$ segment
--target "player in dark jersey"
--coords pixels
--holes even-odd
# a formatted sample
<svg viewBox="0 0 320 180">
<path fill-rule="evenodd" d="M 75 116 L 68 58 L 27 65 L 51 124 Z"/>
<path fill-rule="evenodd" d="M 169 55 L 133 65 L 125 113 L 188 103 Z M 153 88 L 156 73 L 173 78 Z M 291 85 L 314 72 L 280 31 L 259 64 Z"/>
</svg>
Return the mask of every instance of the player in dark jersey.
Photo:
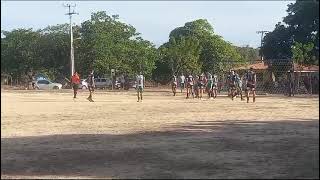
<svg viewBox="0 0 320 180">
<path fill-rule="evenodd" d="M 231 99 L 234 100 L 235 95 L 236 97 L 236 92 L 237 88 L 236 87 L 236 83 L 237 77 L 234 71 L 232 70 L 231 69 L 229 76 L 228 74 L 227 79 L 229 87 L 229 96 L 231 96 Z"/>
<path fill-rule="evenodd" d="M 247 103 L 249 103 L 249 99 L 250 93 L 251 91 L 253 95 L 253 102 L 255 102 L 256 91 L 255 87 L 256 89 L 256 73 L 254 72 L 252 66 L 249 71 L 245 74 L 246 85 L 246 89 Z"/>
<path fill-rule="evenodd" d="M 92 95 L 94 91 L 95 86 L 94 77 L 94 71 L 92 70 L 89 75 L 87 79 L 86 80 L 87 84 L 88 82 L 88 87 L 89 93 L 90 93 L 88 98 L 87 98 L 90 102 L 94 102 L 92 98 Z"/>
<path fill-rule="evenodd" d="M 198 84 L 197 82 L 198 86 L 198 98 L 202 99 L 203 92 L 205 87 L 205 76 L 206 75 L 202 74 L 198 77 Z"/>
</svg>

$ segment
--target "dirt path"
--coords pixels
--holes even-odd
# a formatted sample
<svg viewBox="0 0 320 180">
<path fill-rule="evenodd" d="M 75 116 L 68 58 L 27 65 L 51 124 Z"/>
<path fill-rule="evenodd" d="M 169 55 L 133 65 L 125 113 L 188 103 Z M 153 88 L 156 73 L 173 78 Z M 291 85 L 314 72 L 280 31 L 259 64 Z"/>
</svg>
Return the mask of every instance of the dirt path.
<svg viewBox="0 0 320 180">
<path fill-rule="evenodd" d="M 237 99 L 232 101 L 226 97 L 219 97 L 214 100 L 187 100 L 180 94 L 175 97 L 166 92 L 145 92 L 144 102 L 137 103 L 134 91 L 124 92 L 102 92 L 98 91 L 95 95 L 96 102 L 91 103 L 86 100 L 87 91 L 80 92 L 78 100 L 73 101 L 71 91 L 57 92 L 39 92 L 1 91 L 1 178 L 58 178 L 216 178 L 319 178 L 319 98 L 258 97 L 256 103 L 246 103 Z"/>
</svg>

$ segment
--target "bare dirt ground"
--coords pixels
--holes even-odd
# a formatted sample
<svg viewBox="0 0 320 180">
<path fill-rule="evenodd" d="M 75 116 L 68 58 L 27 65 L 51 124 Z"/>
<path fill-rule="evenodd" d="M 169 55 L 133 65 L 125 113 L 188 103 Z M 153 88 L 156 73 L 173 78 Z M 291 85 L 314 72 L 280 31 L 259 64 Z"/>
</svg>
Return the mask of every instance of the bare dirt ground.
<svg viewBox="0 0 320 180">
<path fill-rule="evenodd" d="M 144 101 L 140 103 L 136 102 L 135 92 L 109 92 L 97 91 L 94 95 L 95 102 L 87 102 L 88 91 L 81 91 L 77 100 L 73 101 L 71 89 L 58 92 L 12 91 L 1 90 L 1 178 L 319 178 L 319 97 L 273 97 L 259 96 L 256 103 L 247 103 L 238 99 L 232 100 L 221 96 L 214 100 L 185 99 L 180 93 L 174 98 L 170 92 L 151 92 L 147 89 L 144 95 Z"/>
</svg>

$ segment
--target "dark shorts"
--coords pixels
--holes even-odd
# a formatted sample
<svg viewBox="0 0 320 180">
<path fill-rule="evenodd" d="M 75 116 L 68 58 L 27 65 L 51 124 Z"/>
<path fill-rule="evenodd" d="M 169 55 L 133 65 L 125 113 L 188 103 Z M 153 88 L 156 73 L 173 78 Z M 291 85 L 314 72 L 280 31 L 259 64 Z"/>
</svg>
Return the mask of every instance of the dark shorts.
<svg viewBox="0 0 320 180">
<path fill-rule="evenodd" d="M 198 83 L 198 87 L 202 89 L 203 87 L 204 89 L 204 84 L 202 83 Z"/>
<path fill-rule="evenodd" d="M 183 87 L 184 89 L 184 83 L 180 83 L 180 87 Z"/>
<path fill-rule="evenodd" d="M 88 85 L 88 90 L 90 91 L 94 91 L 94 87 L 92 85 Z"/>
<path fill-rule="evenodd" d="M 253 84 L 249 84 L 248 82 L 246 90 L 255 90 L 255 85 Z"/>
<path fill-rule="evenodd" d="M 187 84 L 187 88 L 193 88 L 193 84 Z"/>
<path fill-rule="evenodd" d="M 73 84 L 73 86 L 72 86 L 74 90 L 78 90 L 79 88 L 79 84 Z"/>
<path fill-rule="evenodd" d="M 229 84 L 229 88 L 231 89 L 235 89 L 236 88 L 235 84 Z"/>
</svg>

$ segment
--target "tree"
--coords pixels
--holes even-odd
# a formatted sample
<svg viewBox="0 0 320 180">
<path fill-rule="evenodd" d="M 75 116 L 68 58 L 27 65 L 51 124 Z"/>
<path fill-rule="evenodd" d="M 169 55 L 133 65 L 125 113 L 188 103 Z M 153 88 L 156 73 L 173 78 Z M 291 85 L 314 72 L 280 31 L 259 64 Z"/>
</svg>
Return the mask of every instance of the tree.
<svg viewBox="0 0 320 180">
<path fill-rule="evenodd" d="M 292 34 L 289 28 L 279 22 L 276 26 L 274 31 L 267 33 L 263 40 L 263 45 L 261 49 L 266 60 L 267 59 L 277 59 L 288 58 L 292 57 L 291 49 L 292 41 Z"/>
<path fill-rule="evenodd" d="M 168 43 L 164 44 L 161 48 L 160 46 L 160 51 L 162 55 L 162 60 L 167 62 L 171 71 L 171 75 L 175 74 L 175 75 L 179 74 L 183 72 L 186 73 L 186 72 L 191 73 L 199 73 L 201 70 L 201 65 L 199 61 L 200 48 L 199 43 L 196 39 L 192 38 L 188 37 L 190 38 L 181 37 L 181 38 L 174 39 L 176 38 L 171 38 Z"/>
<path fill-rule="evenodd" d="M 21 79 L 29 70 L 34 69 L 40 68 L 41 64 L 39 56 L 39 51 L 40 47 L 38 42 L 41 36 L 39 32 L 35 32 L 30 29 L 17 29 L 10 32 L 6 31 L 3 31 L 4 38 L 1 38 L 1 71 L 10 74 L 15 78 Z"/>
<path fill-rule="evenodd" d="M 304 60 L 306 60 L 305 64 L 319 64 L 319 54 L 318 52 L 319 48 L 319 0 L 308 1 L 298 0 L 294 3 L 289 4 L 287 9 L 288 15 L 282 21 L 286 24 L 278 23 L 273 31 L 269 33 L 264 37 L 262 51 L 267 59 L 276 58 L 284 58 L 282 57 L 290 58 L 293 56 L 292 52 L 296 50 L 291 50 L 292 47 L 294 47 L 294 43 L 296 42 L 304 44 L 315 44 L 309 54 L 307 59 L 305 56 Z"/>
<path fill-rule="evenodd" d="M 199 63 L 201 63 L 201 71 L 214 71 L 217 73 L 225 71 L 235 65 L 244 63 L 245 59 L 241 57 L 232 44 L 223 40 L 221 36 L 215 34 L 213 28 L 209 22 L 204 19 L 199 19 L 194 21 L 185 23 L 184 27 L 179 27 L 173 30 L 170 34 L 170 39 L 173 38 L 190 37 L 195 39 L 199 41 L 200 50 Z"/>
<path fill-rule="evenodd" d="M 90 20 L 85 21 L 81 25 L 80 31 L 82 38 L 78 50 L 78 57 L 83 65 L 79 68 L 82 72 L 86 72 L 90 69 L 95 69 L 98 74 L 102 75 L 108 75 L 111 69 L 116 69 L 121 73 L 127 73 L 132 75 L 142 70 L 143 69 L 146 76 L 150 77 L 153 69 L 155 68 L 156 50 L 153 44 L 145 40 L 138 36 L 139 34 L 133 26 L 120 22 L 117 15 L 110 16 L 105 13 L 107 12 L 100 11 L 102 12 L 93 13 Z"/>
<path fill-rule="evenodd" d="M 240 47 L 236 47 L 235 45 L 235 47 L 237 51 L 243 59 L 247 62 L 253 62 L 257 60 L 258 58 L 259 60 L 259 50 L 255 48 L 250 47 L 247 45 L 248 46 Z"/>
<path fill-rule="evenodd" d="M 312 61 L 310 54 L 311 54 L 314 46 L 314 44 L 310 42 L 306 44 L 298 43 L 300 42 L 295 42 L 292 49 L 293 59 L 294 59 L 296 63 L 301 64 L 307 63 L 308 65 L 308 62 Z"/>
</svg>

